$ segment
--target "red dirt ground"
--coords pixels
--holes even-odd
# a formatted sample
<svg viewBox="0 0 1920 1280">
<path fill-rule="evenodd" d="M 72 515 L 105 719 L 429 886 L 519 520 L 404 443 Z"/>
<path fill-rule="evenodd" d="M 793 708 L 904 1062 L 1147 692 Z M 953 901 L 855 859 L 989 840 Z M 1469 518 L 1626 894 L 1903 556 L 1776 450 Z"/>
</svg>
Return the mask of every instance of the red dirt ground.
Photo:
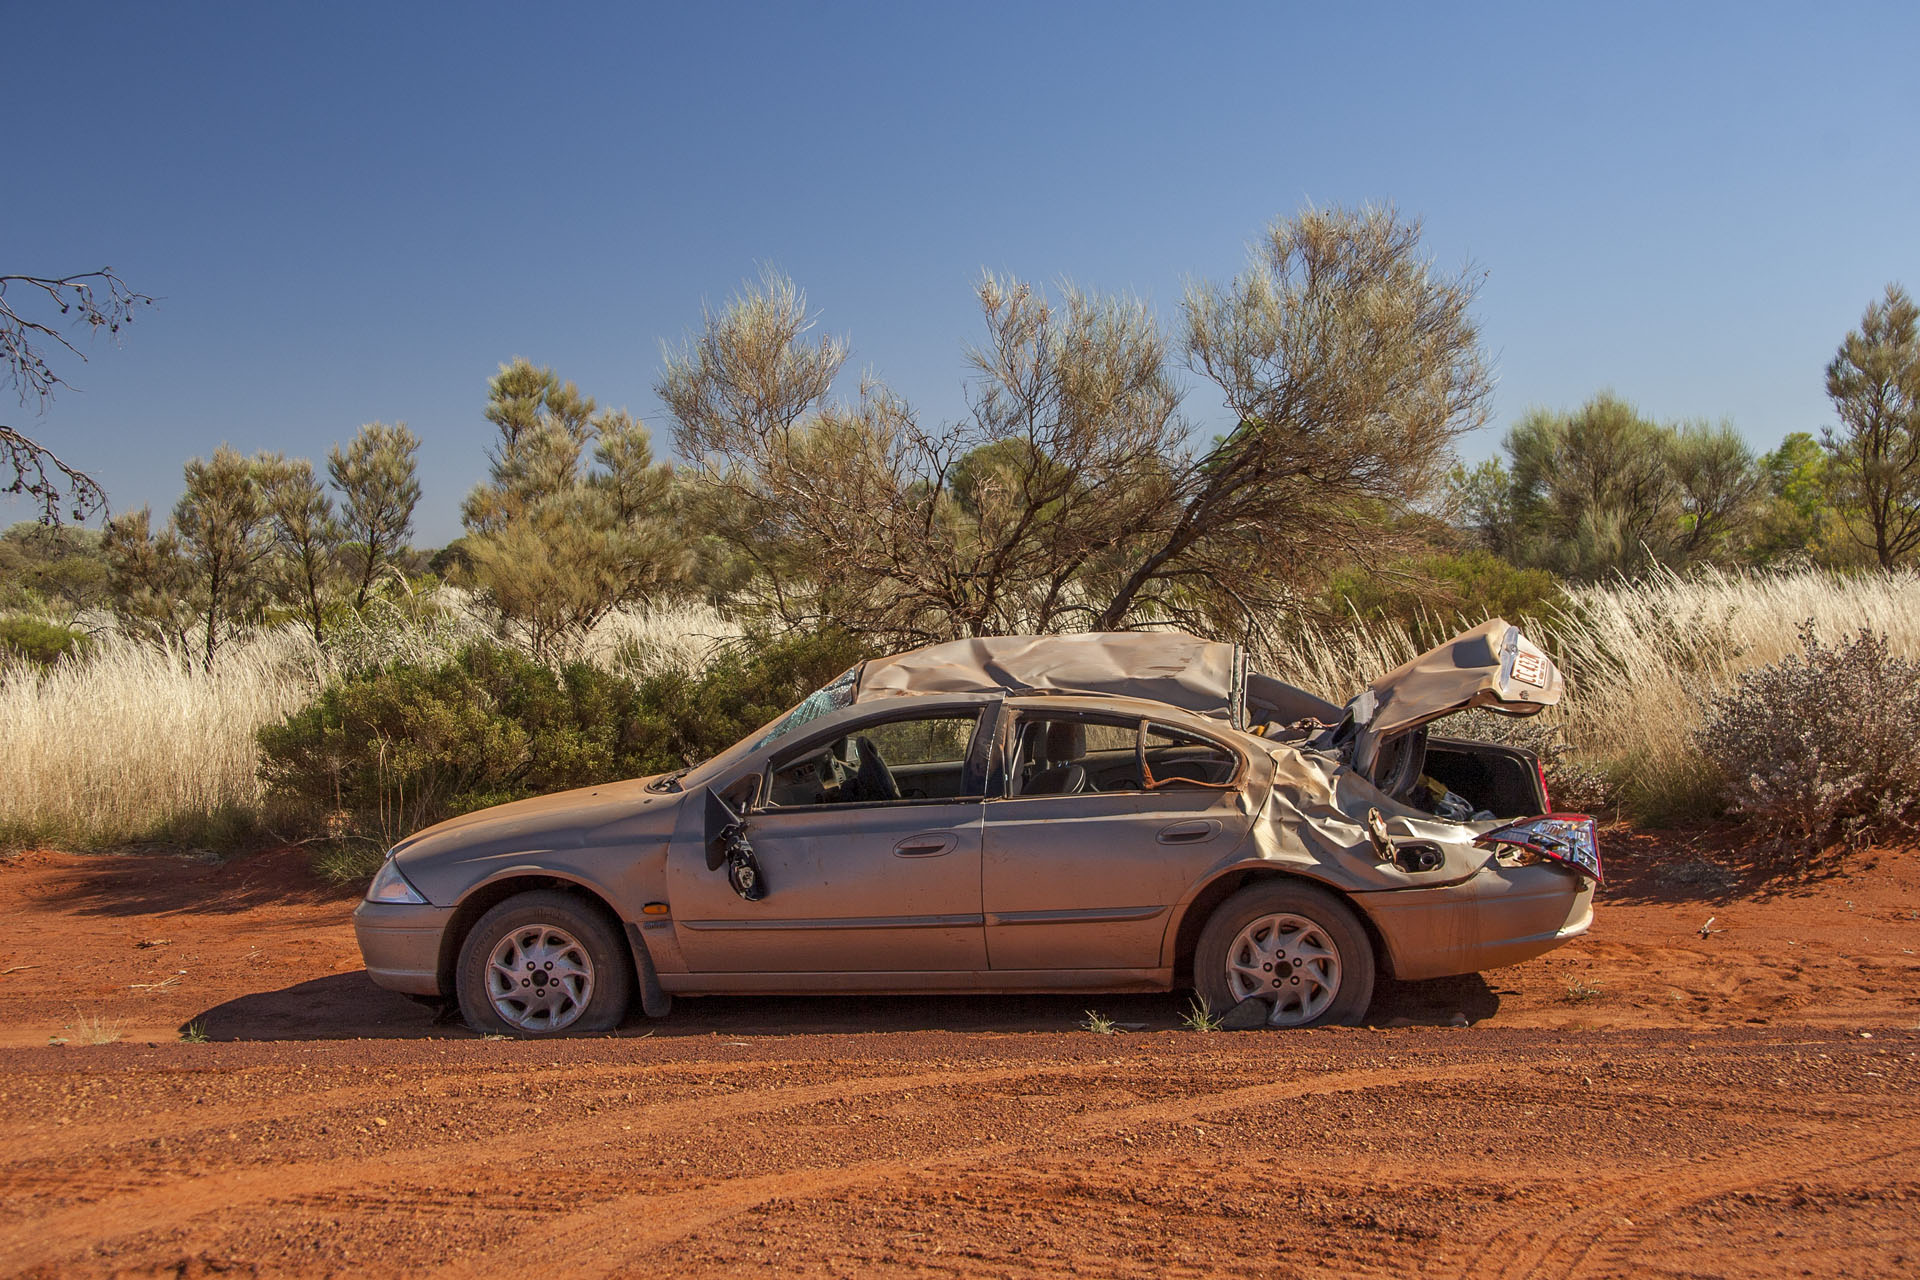
<svg viewBox="0 0 1920 1280">
<path fill-rule="evenodd" d="M 1184 997 L 683 999 L 665 1022 L 634 1021 L 617 1036 L 542 1043 L 486 1042 L 367 982 L 351 937 L 348 898 L 320 886 L 290 849 L 216 865 L 170 856 L 23 855 L 0 864 L 0 1071 L 0 1274 L 39 1276 L 359 1275 L 882 1276 L 1912 1276 L 1920 1263 L 1920 854 L 1879 852 L 1824 880 L 1767 885 L 1742 876 L 1731 837 L 1610 833 L 1608 884 L 1594 934 L 1548 958 L 1476 978 L 1384 986 L 1367 1029 L 1201 1035 L 1178 1028 Z M 1076 1028 L 1088 1006 L 1141 1030 L 1105 1037 Z M 213 1042 L 179 1041 L 191 1021 Z"/>
</svg>

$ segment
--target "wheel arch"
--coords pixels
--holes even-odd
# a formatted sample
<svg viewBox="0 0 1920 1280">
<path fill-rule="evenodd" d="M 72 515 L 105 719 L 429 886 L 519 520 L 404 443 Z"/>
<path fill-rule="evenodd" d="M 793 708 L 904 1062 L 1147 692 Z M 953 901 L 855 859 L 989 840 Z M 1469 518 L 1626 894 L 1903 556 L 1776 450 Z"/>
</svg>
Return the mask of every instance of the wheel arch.
<svg viewBox="0 0 1920 1280">
<path fill-rule="evenodd" d="M 564 892 L 603 915 L 630 970 L 635 964 L 623 919 L 605 895 L 588 883 L 547 871 L 510 869 L 472 888 L 456 905 L 452 919 L 443 931 L 437 961 L 437 983 L 449 998 L 457 998 L 455 975 L 461 949 L 475 924 L 494 906 L 521 893 L 543 890 Z"/>
<path fill-rule="evenodd" d="M 1175 988 L 1191 985 L 1193 976 L 1193 957 L 1201 934 L 1207 922 L 1220 905 L 1247 886 L 1258 882 L 1280 880 L 1291 881 L 1327 892 L 1351 910 L 1369 940 L 1377 972 L 1385 977 L 1393 974 L 1392 957 L 1374 920 L 1353 894 L 1323 880 L 1278 866 L 1242 866 L 1228 869 L 1201 887 L 1186 904 L 1175 932 L 1172 972 Z"/>
</svg>

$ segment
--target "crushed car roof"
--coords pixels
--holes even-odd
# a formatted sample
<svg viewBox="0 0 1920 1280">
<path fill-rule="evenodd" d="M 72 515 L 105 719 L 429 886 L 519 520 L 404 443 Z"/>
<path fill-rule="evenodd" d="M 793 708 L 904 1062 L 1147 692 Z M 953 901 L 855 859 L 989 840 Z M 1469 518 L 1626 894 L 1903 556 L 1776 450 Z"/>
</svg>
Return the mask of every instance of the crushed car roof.
<svg viewBox="0 0 1920 1280">
<path fill-rule="evenodd" d="M 859 673 L 855 702 L 895 696 L 934 693 L 1048 692 L 1137 698 L 1164 703 L 1245 726 L 1246 652 L 1238 645 L 1210 641 L 1182 632 L 1158 631 L 977 638 L 941 643 L 864 663 Z"/>
</svg>

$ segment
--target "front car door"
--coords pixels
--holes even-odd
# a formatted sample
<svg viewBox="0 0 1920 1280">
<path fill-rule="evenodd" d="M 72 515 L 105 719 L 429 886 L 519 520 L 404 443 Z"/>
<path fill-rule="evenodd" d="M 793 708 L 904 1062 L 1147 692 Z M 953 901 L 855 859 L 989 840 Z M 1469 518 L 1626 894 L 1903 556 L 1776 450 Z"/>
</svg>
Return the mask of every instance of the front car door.
<svg viewBox="0 0 1920 1280">
<path fill-rule="evenodd" d="M 1208 735 L 1145 718 L 1034 706 L 1002 718 L 998 794 L 986 806 L 983 860 L 983 901 L 989 962 L 996 971 L 1066 972 L 1096 970 L 1144 971 L 1158 968 L 1171 912 L 1202 874 L 1240 846 L 1251 824 L 1242 795 L 1249 764 L 1238 750 Z"/>
<path fill-rule="evenodd" d="M 690 972 L 755 976 L 726 984 L 729 989 L 832 989 L 834 975 L 977 973 L 987 969 L 981 908 L 981 848 L 986 742 L 978 726 L 991 707 L 976 705 L 843 714 L 763 757 L 760 772 L 726 782 L 728 797 L 748 806 L 745 826 L 767 891 L 762 900 L 748 901 L 734 893 L 724 872 L 707 868 L 697 806 L 689 804 L 667 871 L 676 936 Z"/>
</svg>

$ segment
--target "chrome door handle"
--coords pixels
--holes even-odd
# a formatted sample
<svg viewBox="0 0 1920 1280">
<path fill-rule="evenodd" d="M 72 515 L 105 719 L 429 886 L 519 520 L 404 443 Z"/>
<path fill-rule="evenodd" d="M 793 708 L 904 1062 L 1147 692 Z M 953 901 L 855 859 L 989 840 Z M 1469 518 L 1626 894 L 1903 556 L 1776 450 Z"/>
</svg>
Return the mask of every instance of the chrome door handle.
<svg viewBox="0 0 1920 1280">
<path fill-rule="evenodd" d="M 958 840 L 952 835 L 917 835 L 905 838 L 894 846 L 894 855 L 902 857 L 930 857 L 943 855 L 955 849 Z"/>
<path fill-rule="evenodd" d="M 1218 822 L 1211 820 L 1199 820 L 1174 824 L 1164 828 L 1158 834 L 1158 842 L 1165 844 L 1182 844 L 1203 842 L 1212 838 L 1219 830 Z"/>
</svg>

